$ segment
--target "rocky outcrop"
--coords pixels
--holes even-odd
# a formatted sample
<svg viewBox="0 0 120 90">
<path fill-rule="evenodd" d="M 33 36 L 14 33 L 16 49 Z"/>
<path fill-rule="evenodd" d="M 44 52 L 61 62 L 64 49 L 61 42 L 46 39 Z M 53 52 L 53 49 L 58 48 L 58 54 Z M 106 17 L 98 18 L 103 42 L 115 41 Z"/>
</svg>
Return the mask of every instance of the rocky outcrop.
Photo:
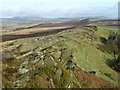
<svg viewBox="0 0 120 90">
<path fill-rule="evenodd" d="M 101 71 L 102 69 L 98 67 L 97 65 L 94 69 L 90 67 L 95 67 L 95 65 L 101 64 L 102 62 L 103 66 L 107 65 L 102 61 L 104 61 L 102 58 L 98 59 L 99 55 L 103 55 L 103 52 L 96 50 L 95 44 L 95 40 L 98 40 L 94 33 L 85 30 L 81 31 L 78 29 L 79 30 L 74 30 L 66 31 L 53 35 L 46 36 L 42 37 L 38 37 L 34 39 L 26 41 L 18 45 L 19 40 L 12 44 L 13 45 L 17 45 L 15 48 L 10 51 L 6 53 L 3 54 L 5 54 L 7 58 L 3 58 L 3 86 L 6 88 L 92 88 L 103 87 L 101 88 L 108 87 L 116 87 L 116 85 L 101 78 L 103 74 L 104 75 L 106 76 L 103 76 L 109 78 L 109 77 L 108 73 L 112 78 L 112 74 L 103 71 Z M 108 66 L 104 68 L 108 68 L 105 70 L 111 70 Z M 93 58 L 92 55 L 96 55 Z M 87 68 L 89 70 L 86 70 L 86 66 Z"/>
</svg>

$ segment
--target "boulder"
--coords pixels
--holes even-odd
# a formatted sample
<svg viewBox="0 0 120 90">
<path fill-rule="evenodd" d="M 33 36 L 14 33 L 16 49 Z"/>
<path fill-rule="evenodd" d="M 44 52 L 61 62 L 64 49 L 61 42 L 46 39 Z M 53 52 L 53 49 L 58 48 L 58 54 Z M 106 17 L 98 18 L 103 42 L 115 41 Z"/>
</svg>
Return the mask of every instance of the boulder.
<svg viewBox="0 0 120 90">
<path fill-rule="evenodd" d="M 56 66 L 57 63 L 54 61 L 53 57 L 49 56 L 46 56 L 44 62 L 46 67 L 49 67 Z"/>
<path fill-rule="evenodd" d="M 15 58 L 20 59 L 27 56 L 31 54 L 33 54 L 33 52 L 29 52 L 20 56 L 19 56 Z"/>
<path fill-rule="evenodd" d="M 90 71 L 91 74 L 96 74 L 96 71 Z"/>
<path fill-rule="evenodd" d="M 20 68 L 19 71 L 20 74 L 23 74 L 29 71 L 29 70 L 24 68 Z"/>
<path fill-rule="evenodd" d="M 41 67 L 45 64 L 43 60 L 38 60 L 40 61 L 36 63 L 35 66 L 36 68 L 40 68 Z"/>
<path fill-rule="evenodd" d="M 61 81 L 60 80 L 62 74 L 62 70 L 61 69 L 57 69 L 54 77 L 57 81 Z"/>
</svg>

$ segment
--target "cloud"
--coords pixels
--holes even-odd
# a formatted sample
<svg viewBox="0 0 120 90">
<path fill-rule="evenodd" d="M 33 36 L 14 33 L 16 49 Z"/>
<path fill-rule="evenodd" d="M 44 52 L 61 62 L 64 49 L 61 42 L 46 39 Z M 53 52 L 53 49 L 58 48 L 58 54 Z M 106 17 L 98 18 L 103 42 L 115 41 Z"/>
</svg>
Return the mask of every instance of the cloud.
<svg viewBox="0 0 120 90">
<path fill-rule="evenodd" d="M 12 3 L 17 2 L 49 2 L 47 3 L 52 2 L 118 2 L 120 0 L 2 0 L 3 3 L 7 3 L 12 2 Z"/>
<path fill-rule="evenodd" d="M 3 0 L 2 3 L 3 3 L 2 16 L 5 17 L 23 16 L 31 16 L 48 17 L 68 17 L 85 16 L 96 16 L 94 15 L 107 16 L 116 17 L 117 13 L 117 8 L 116 8 L 118 0 L 63 0 L 65 1 L 61 0 Z M 115 7 L 112 6 L 116 5 L 115 6 Z"/>
<path fill-rule="evenodd" d="M 20 16 L 30 16 L 45 17 L 73 17 L 88 16 L 104 16 L 111 17 L 109 16 L 113 17 L 117 17 L 117 7 L 116 9 L 114 8 L 96 8 L 98 7 L 94 8 L 96 7 L 92 8 L 66 8 L 68 9 L 64 8 L 59 9 L 59 7 L 57 8 L 51 8 L 47 9 L 47 8 L 36 9 L 22 8 L 18 11 L 14 11 L 10 10 L 7 11 L 7 10 L 3 12 L 3 16 L 5 17 Z"/>
</svg>

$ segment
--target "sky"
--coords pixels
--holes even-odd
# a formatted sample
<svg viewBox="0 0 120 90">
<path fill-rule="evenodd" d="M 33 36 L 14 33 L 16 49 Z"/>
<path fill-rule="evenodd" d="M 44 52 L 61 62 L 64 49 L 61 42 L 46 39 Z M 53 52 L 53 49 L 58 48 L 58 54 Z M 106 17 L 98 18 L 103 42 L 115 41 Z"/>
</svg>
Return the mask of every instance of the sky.
<svg viewBox="0 0 120 90">
<path fill-rule="evenodd" d="M 2 12 L 0 16 L 1 17 L 16 17 L 25 16 L 30 17 L 28 16 L 41 17 L 56 17 L 54 18 L 62 17 L 60 18 L 67 17 L 84 17 L 93 16 L 91 17 L 97 16 L 114 17 L 118 17 L 118 4 L 119 0 L 0 0 L 1 7 L 0 8 L 0 12 Z"/>
</svg>

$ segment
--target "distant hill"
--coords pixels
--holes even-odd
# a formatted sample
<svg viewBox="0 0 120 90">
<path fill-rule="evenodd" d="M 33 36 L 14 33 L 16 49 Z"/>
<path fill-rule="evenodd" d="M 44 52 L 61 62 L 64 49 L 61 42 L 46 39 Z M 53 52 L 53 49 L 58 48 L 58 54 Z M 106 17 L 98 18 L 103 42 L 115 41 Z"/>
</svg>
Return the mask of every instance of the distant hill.
<svg viewBox="0 0 120 90">
<path fill-rule="evenodd" d="M 59 21 L 57 22 L 62 21 L 72 21 L 70 22 L 74 21 L 77 21 L 86 19 L 94 21 L 98 21 L 103 20 L 101 21 L 108 20 L 118 20 L 116 19 L 111 19 L 103 16 L 99 17 L 85 17 L 71 18 L 52 18 L 38 17 L 34 17 L 30 16 L 32 17 L 20 17 L 6 18 L 0 18 L 0 23 L 7 24 L 5 23 L 16 24 L 22 24 L 35 23 L 48 22 L 50 22 Z"/>
<path fill-rule="evenodd" d="M 110 19 L 108 17 L 100 16 L 98 17 L 81 17 L 75 18 L 71 18 L 71 20 L 82 20 L 87 19 L 95 21 L 102 20 Z"/>
<path fill-rule="evenodd" d="M 3 21 L 0 23 L 6 24 L 6 23 L 10 24 L 8 23 L 13 24 L 22 24 L 35 23 L 48 22 L 54 21 L 58 21 L 60 19 L 52 18 L 47 18 L 33 17 L 14 17 L 12 18 L 0 18 L 0 21 Z"/>
</svg>

